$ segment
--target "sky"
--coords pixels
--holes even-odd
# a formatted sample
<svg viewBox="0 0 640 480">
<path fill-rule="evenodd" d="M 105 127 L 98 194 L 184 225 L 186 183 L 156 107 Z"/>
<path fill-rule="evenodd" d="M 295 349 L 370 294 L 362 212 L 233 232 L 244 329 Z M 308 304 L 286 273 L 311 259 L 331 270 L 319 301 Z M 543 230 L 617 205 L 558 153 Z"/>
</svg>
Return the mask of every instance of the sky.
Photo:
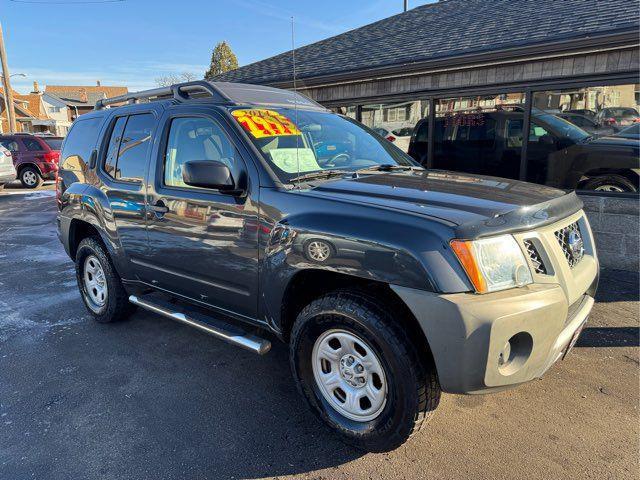
<svg viewBox="0 0 640 480">
<path fill-rule="evenodd" d="M 404 0 L 209 0 L 150 1 L 146 0 L 0 0 L 0 20 L 4 33 L 10 74 L 21 73 L 27 77 L 12 76 L 12 87 L 22 93 L 30 92 L 34 80 L 40 84 L 94 85 L 98 79 L 104 85 L 125 85 L 132 91 L 156 86 L 155 79 L 167 74 L 189 72 L 201 78 L 208 67 L 213 47 L 220 41 L 226 40 L 236 54 L 240 65 L 245 65 L 291 49 L 291 16 L 295 19 L 295 46 L 302 46 L 402 12 Z M 409 0 L 410 8 L 435 0 Z"/>
</svg>

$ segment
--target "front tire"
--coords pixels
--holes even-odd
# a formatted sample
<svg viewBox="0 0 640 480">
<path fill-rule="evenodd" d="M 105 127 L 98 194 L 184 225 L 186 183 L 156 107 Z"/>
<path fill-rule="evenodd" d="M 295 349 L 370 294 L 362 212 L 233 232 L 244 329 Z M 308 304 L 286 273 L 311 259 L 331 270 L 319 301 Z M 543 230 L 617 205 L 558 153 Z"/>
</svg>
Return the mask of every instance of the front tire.
<svg viewBox="0 0 640 480">
<path fill-rule="evenodd" d="M 587 190 L 591 190 L 605 192 L 637 192 L 637 187 L 630 180 L 623 176 L 616 174 L 607 174 L 594 177 L 585 182 L 583 188 Z"/>
<path fill-rule="evenodd" d="M 28 166 L 21 170 L 20 175 L 20 180 L 24 188 L 34 189 L 39 187 L 43 184 L 43 180 L 38 171 L 33 167 Z"/>
<path fill-rule="evenodd" d="M 103 245 L 96 238 L 90 237 L 82 240 L 78 247 L 76 255 L 76 276 L 81 295 L 86 308 L 96 321 L 100 323 L 108 323 L 128 318 L 135 309 L 135 306 L 129 303 L 127 294 L 122 285 L 122 281 L 113 266 Z"/>
<path fill-rule="evenodd" d="M 381 452 L 395 449 L 401 445 L 430 418 L 439 402 L 441 392 L 434 367 L 425 358 L 421 358 L 407 331 L 385 306 L 368 296 L 353 291 L 337 291 L 316 299 L 303 309 L 296 320 L 291 333 L 290 356 L 291 367 L 299 389 L 319 418 L 338 433 L 346 443 L 367 451 Z"/>
</svg>

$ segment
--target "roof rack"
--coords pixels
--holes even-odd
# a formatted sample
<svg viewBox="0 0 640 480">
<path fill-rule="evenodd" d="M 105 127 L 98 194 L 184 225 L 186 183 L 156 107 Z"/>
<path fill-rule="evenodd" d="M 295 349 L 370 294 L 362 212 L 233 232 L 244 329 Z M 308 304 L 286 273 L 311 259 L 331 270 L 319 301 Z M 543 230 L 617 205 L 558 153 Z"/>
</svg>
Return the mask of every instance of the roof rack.
<svg viewBox="0 0 640 480">
<path fill-rule="evenodd" d="M 206 96 L 211 96 L 215 101 L 223 103 L 228 103 L 232 100 L 220 90 L 215 84 L 202 80 L 196 81 L 186 82 L 158 88 L 136 92 L 132 92 L 124 95 L 98 100 L 95 105 L 94 110 L 101 110 L 113 104 L 125 103 L 134 104 L 142 100 L 172 98 L 178 101 L 184 101 L 192 98 L 196 98 Z"/>
</svg>

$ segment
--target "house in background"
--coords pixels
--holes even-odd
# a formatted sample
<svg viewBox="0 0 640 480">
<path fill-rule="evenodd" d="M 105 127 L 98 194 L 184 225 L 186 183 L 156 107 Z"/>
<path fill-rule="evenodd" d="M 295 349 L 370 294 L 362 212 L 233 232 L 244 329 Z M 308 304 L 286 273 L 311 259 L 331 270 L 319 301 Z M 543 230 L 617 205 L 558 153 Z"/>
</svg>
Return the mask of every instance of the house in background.
<svg viewBox="0 0 640 480">
<path fill-rule="evenodd" d="M 92 111 L 97 100 L 127 94 L 129 88 L 122 86 L 102 86 L 99 80 L 95 86 L 76 86 L 54 85 L 46 85 L 44 93 L 63 102 L 68 107 L 68 120 L 72 121 L 79 116 L 85 113 Z"/>
<path fill-rule="evenodd" d="M 65 103 L 60 100 L 45 94 L 39 90 L 37 82 L 34 82 L 33 91 L 25 95 L 13 92 L 17 131 L 24 133 L 47 133 L 58 136 L 65 136 L 69 129 L 71 124 L 69 119 L 68 108 Z M 3 95 L 0 114 L 1 122 L 1 132 L 9 132 L 7 117 L 5 109 L 5 102 Z M 4 93 L 0 88 L 0 96 Z"/>
</svg>

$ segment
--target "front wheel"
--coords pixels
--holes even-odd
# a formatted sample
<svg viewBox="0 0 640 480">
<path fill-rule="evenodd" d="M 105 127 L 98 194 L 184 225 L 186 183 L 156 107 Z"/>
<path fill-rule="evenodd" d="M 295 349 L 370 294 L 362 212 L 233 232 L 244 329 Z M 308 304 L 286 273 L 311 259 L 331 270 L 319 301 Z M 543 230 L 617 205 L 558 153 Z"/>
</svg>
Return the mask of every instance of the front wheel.
<svg viewBox="0 0 640 480">
<path fill-rule="evenodd" d="M 583 188 L 587 190 L 593 190 L 603 192 L 637 192 L 637 186 L 624 176 L 616 174 L 606 174 L 604 175 L 594 177 L 585 182 Z"/>
<path fill-rule="evenodd" d="M 315 300 L 303 309 L 296 320 L 291 334 L 290 363 L 299 389 L 318 416 L 348 443 L 366 451 L 389 451 L 401 445 L 427 420 L 438 405 L 441 392 L 434 367 L 428 359 L 421 358 L 407 331 L 385 306 L 372 298 L 358 292 L 338 291 Z"/>
</svg>

